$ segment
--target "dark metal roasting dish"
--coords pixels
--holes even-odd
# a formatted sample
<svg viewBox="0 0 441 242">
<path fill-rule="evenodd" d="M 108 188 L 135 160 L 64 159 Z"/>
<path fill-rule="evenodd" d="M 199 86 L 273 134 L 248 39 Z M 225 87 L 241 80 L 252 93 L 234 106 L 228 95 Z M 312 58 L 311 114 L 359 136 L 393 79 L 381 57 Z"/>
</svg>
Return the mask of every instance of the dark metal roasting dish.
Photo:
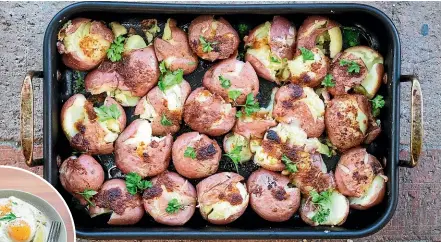
<svg viewBox="0 0 441 242">
<path fill-rule="evenodd" d="M 412 168 L 417 165 L 422 145 L 422 93 L 417 77 L 409 75 L 401 75 L 401 46 L 397 30 L 389 17 L 376 8 L 359 4 L 327 4 L 321 3 L 299 4 L 240 5 L 220 4 L 179 4 L 100 2 L 82 2 L 68 6 L 55 15 L 46 30 L 43 49 L 43 71 L 29 71 L 24 79 L 21 96 L 21 143 L 26 162 L 30 166 L 44 166 L 44 178 L 60 192 L 70 207 L 75 222 L 76 232 L 79 237 L 109 240 L 113 239 L 266 239 L 321 238 L 353 238 L 367 236 L 378 231 L 386 225 L 393 215 L 398 202 L 399 166 Z M 384 174 L 388 177 L 386 195 L 381 204 L 364 211 L 351 209 L 346 221 L 341 227 L 322 226 L 312 227 L 305 224 L 297 213 L 288 221 L 281 223 L 273 223 L 263 220 L 248 207 L 246 212 L 236 221 L 226 226 L 212 225 L 202 219 L 197 210 L 188 223 L 180 227 L 170 227 L 156 223 L 146 215 L 138 224 L 131 226 L 108 226 L 104 219 L 97 218 L 91 219 L 86 212 L 82 211 L 60 184 L 58 169 L 58 164 L 72 154 L 72 150 L 62 131 L 60 123 L 60 111 L 63 103 L 72 95 L 72 71 L 64 65 L 56 47 L 58 32 L 69 19 L 84 17 L 107 22 L 116 21 L 139 30 L 141 20 L 149 18 L 157 18 L 160 26 L 170 17 L 175 18 L 181 27 L 187 24 L 198 15 L 211 14 L 223 16 L 234 26 L 244 22 L 252 27 L 271 19 L 275 15 L 285 16 L 298 27 L 307 16 L 314 15 L 326 16 L 338 22 L 343 26 L 356 27 L 363 31 L 365 44 L 383 54 L 386 85 L 382 85 L 378 93 L 384 97 L 385 105 L 380 114 L 382 134 L 366 148 L 381 161 L 385 161 Z M 399 160 L 400 136 L 400 82 L 411 82 L 411 123 L 410 160 Z M 43 159 L 33 159 L 34 107 L 32 78 L 43 78 L 43 118 L 44 122 L 43 137 Z M 200 60 L 197 70 L 184 78 L 190 83 L 193 90 L 201 84 L 202 76 L 212 64 Z M 260 79 L 260 95 L 264 104 L 271 91 L 274 83 Z M 234 166 L 223 157 L 218 171 L 234 171 Z M 250 165 L 240 166 L 239 173 L 246 177 L 257 167 Z M 113 159 L 106 156 L 96 157 L 106 169 L 112 166 Z M 333 169 L 338 159 L 325 160 L 329 169 Z M 129 122 L 133 120 L 132 109 L 126 109 Z"/>
</svg>

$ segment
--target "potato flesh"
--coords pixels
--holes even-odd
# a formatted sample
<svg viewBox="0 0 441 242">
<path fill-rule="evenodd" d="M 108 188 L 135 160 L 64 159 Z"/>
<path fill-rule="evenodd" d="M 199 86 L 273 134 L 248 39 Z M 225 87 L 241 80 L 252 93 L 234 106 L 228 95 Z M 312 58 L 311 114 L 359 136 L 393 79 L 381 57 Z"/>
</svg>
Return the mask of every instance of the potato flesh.
<svg viewBox="0 0 441 242">
<path fill-rule="evenodd" d="M 308 87 L 304 87 L 303 90 L 307 97 L 300 100 L 309 106 L 308 107 L 312 114 L 315 120 L 319 118 L 324 116 L 325 109 L 323 101 L 320 98 L 314 91 L 312 88 Z"/>
<path fill-rule="evenodd" d="M 139 145 L 147 145 L 153 141 L 160 141 L 165 137 L 161 138 L 160 138 L 152 136 L 152 130 L 150 122 L 146 120 L 142 120 L 139 125 L 137 130 L 133 137 L 126 140 L 124 143 L 128 145 L 134 145 L 138 146 Z"/>
<path fill-rule="evenodd" d="M 335 27 L 330 29 L 329 28 L 328 32 L 330 39 L 329 52 L 330 50 L 330 57 L 333 58 L 342 50 L 343 41 L 342 39 L 342 35 L 340 27 Z"/>
<path fill-rule="evenodd" d="M 240 162 L 245 162 L 251 159 L 252 155 L 250 148 L 250 141 L 246 138 L 240 134 L 232 133 L 232 135 L 228 136 L 225 143 L 226 145 L 224 148 L 227 153 L 231 152 L 234 148 L 238 146 L 242 146 L 242 148 L 240 154 L 241 159 Z"/>
<path fill-rule="evenodd" d="M 140 97 L 133 96 L 131 92 L 117 89 L 116 91 L 110 92 L 110 95 L 108 94 L 110 96 L 114 97 L 122 106 L 127 106 L 131 107 L 136 106 L 140 98 Z"/>
<path fill-rule="evenodd" d="M 242 198 L 242 203 L 238 205 L 232 205 L 228 202 L 226 201 L 222 201 L 215 203 L 211 205 L 201 205 L 201 207 L 206 215 L 207 214 L 209 215 L 207 216 L 209 220 L 223 220 L 227 219 L 231 216 L 240 212 L 248 201 L 248 194 L 244 185 L 244 184 L 240 183 L 236 183 L 236 187 L 239 191 Z"/>
<path fill-rule="evenodd" d="M 112 22 L 109 24 L 115 37 L 115 38 L 119 36 L 127 34 L 127 29 L 119 23 L 117 22 Z"/>
<path fill-rule="evenodd" d="M 76 127 L 76 123 L 84 121 L 87 118 L 85 114 L 84 106 L 86 102 L 86 98 L 83 96 L 78 96 L 75 100 L 71 107 L 68 108 L 65 113 L 62 124 L 63 124 L 63 128 L 69 140 L 77 134 L 79 133 L 79 131 Z"/>
<path fill-rule="evenodd" d="M 165 92 L 162 92 L 163 96 L 163 98 L 167 100 L 167 108 L 170 110 L 181 110 L 183 105 L 182 105 L 181 101 L 182 97 L 182 94 L 180 85 L 174 85 L 171 87 L 166 89 Z"/>
<path fill-rule="evenodd" d="M 369 205 L 378 195 L 378 192 L 383 188 L 385 184 L 385 179 L 381 176 L 377 175 L 372 182 L 363 196 L 359 197 L 349 197 L 349 200 L 350 204 L 355 204 L 363 206 Z"/>
<path fill-rule="evenodd" d="M 140 114 L 140 118 L 143 119 L 151 121 L 158 115 L 155 110 L 153 106 L 148 102 L 146 98 L 145 99 L 141 99 L 143 100 L 141 101 L 144 108 L 144 112 Z"/>
<path fill-rule="evenodd" d="M 296 58 L 290 61 L 288 61 L 288 68 L 292 76 L 301 77 L 302 73 L 307 72 L 310 79 L 312 80 L 316 78 L 316 74 L 312 70 L 312 66 L 314 63 L 318 63 L 322 62 L 323 58 L 325 57 L 323 53 L 319 48 L 316 48 L 312 50 L 314 55 L 314 60 L 308 60 L 304 61 L 302 55 L 297 56 Z"/>
<path fill-rule="evenodd" d="M 127 52 L 131 50 L 140 49 L 147 47 L 147 46 L 144 40 L 141 36 L 137 35 L 131 35 L 126 41 L 124 47 L 124 52 Z"/>
<path fill-rule="evenodd" d="M 165 25 L 163 34 L 162 39 L 168 41 L 172 38 L 172 35 L 171 30 L 169 24 L 170 19 L 167 19 L 167 21 Z"/>
</svg>

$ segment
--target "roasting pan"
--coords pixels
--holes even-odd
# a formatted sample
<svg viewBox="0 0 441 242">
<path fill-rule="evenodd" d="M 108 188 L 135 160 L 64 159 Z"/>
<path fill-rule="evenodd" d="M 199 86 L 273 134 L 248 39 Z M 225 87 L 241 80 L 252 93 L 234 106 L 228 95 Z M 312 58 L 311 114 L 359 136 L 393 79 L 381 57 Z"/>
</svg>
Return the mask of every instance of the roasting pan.
<svg viewBox="0 0 441 242">
<path fill-rule="evenodd" d="M 21 108 L 21 142 L 26 162 L 29 166 L 44 165 L 44 178 L 59 190 L 69 205 L 75 222 L 76 232 L 79 237 L 99 239 L 275 239 L 302 238 L 351 238 L 367 236 L 383 228 L 393 215 L 398 201 L 398 166 L 413 167 L 417 164 L 422 145 L 422 96 L 419 82 L 415 76 L 402 76 L 400 72 L 400 42 L 397 30 L 390 19 L 381 11 L 373 7 L 357 4 L 325 4 L 321 3 L 305 4 L 236 5 L 222 4 L 209 4 L 205 5 L 187 4 L 133 3 L 105 2 L 81 2 L 69 6 L 57 13 L 48 26 L 45 34 L 43 50 L 43 71 L 29 71 L 23 82 Z M 385 164 L 385 174 L 388 178 L 386 197 L 382 203 L 366 211 L 351 211 L 346 222 L 340 227 L 311 227 L 302 222 L 298 215 L 283 223 L 270 223 L 260 218 L 249 208 L 240 219 L 226 226 L 214 226 L 205 222 L 197 212 L 184 227 L 169 227 L 155 223 L 146 214 L 141 222 L 133 226 L 112 227 L 105 223 L 106 218 L 90 219 L 86 213 L 80 210 L 60 185 L 58 177 L 58 164 L 72 153 L 60 126 L 60 112 L 63 102 L 72 94 L 71 81 L 72 74 L 62 63 L 56 47 L 57 33 L 66 21 L 75 17 L 85 17 L 108 22 L 115 20 L 135 28 L 142 19 L 157 18 L 161 24 L 169 17 L 175 18 L 182 28 L 196 16 L 203 14 L 211 14 L 222 15 L 235 26 L 239 23 L 249 24 L 251 28 L 271 19 L 273 15 L 283 15 L 296 24 L 297 29 L 306 16 L 316 14 L 325 15 L 339 22 L 344 26 L 353 26 L 359 28 L 365 36 L 366 44 L 379 51 L 384 57 L 385 74 L 384 81 L 379 93 L 384 96 L 386 104 L 381 113 L 382 135 L 367 149 Z M 400 82 L 412 82 L 411 97 L 411 133 L 410 160 L 399 160 L 399 138 Z M 33 150 L 33 96 L 32 77 L 43 78 L 44 131 L 43 138 L 43 159 L 34 160 L 32 156 Z M 201 79 L 204 72 L 210 65 L 201 61 L 197 71 L 186 77 L 193 89 L 201 84 Z M 268 96 L 273 84 L 261 80 L 261 94 Z M 221 160 L 221 170 L 232 170 L 233 168 Z M 245 176 L 254 168 L 245 166 L 240 171 Z M 336 160 L 325 161 L 332 168 Z M 109 162 L 106 157 L 98 157 L 103 163 Z M 127 109 L 129 121 L 132 115 Z"/>
</svg>

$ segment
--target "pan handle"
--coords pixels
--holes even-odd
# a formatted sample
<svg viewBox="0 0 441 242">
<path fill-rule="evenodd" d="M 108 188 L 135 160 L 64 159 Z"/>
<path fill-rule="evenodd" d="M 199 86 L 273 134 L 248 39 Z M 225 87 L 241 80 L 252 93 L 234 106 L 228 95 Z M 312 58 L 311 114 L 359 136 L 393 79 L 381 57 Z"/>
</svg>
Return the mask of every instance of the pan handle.
<svg viewBox="0 0 441 242">
<path fill-rule="evenodd" d="M 399 163 L 400 166 L 412 168 L 418 164 L 420 155 L 422 149 L 423 137 L 423 101 L 421 87 L 417 76 L 413 75 L 403 75 L 400 79 L 401 82 L 412 82 L 411 97 L 411 126 L 410 149 L 410 160 L 400 160 Z"/>
<path fill-rule="evenodd" d="M 34 139 L 34 98 L 32 81 L 33 77 L 42 78 L 44 73 L 41 71 L 28 71 L 23 81 L 21 92 L 21 99 L 20 130 L 20 135 L 22 151 L 25 158 L 25 161 L 28 166 L 31 167 L 43 165 L 43 159 L 33 159 Z"/>
</svg>

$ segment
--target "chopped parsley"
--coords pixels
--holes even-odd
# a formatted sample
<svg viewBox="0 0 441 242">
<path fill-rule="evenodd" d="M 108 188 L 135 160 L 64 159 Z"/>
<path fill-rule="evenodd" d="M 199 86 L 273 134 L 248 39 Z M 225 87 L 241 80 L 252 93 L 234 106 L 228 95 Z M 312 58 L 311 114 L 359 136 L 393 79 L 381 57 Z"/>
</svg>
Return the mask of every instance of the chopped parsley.
<svg viewBox="0 0 441 242">
<path fill-rule="evenodd" d="M 168 207 L 167 205 L 166 211 L 167 213 L 172 214 L 178 212 L 178 210 L 182 209 L 185 207 L 179 203 L 178 199 L 174 198 L 172 199 L 168 202 Z"/>
<path fill-rule="evenodd" d="M 232 90 L 228 91 L 228 97 L 234 101 L 235 103 L 236 101 L 236 99 L 242 94 L 241 91 L 237 90 Z"/>
<path fill-rule="evenodd" d="M 314 60 L 314 53 L 310 50 L 307 49 L 303 47 L 300 47 L 300 50 L 303 58 L 303 62 L 307 61 L 308 60 Z"/>
<path fill-rule="evenodd" d="M 372 112 L 374 117 L 375 117 L 379 116 L 380 112 L 380 109 L 384 107 L 385 103 L 383 96 L 379 95 L 376 96 L 376 97 L 371 100 L 370 100 L 372 104 Z"/>
<path fill-rule="evenodd" d="M 184 153 L 184 157 L 193 158 L 191 159 L 196 159 L 197 153 L 196 155 L 196 150 L 192 147 L 190 147 L 188 146 L 185 151 Z"/>
<path fill-rule="evenodd" d="M 332 192 L 331 190 L 324 191 L 320 193 L 319 193 L 314 190 L 312 190 L 311 192 L 310 190 L 311 201 L 313 204 L 317 206 L 317 210 L 313 217 L 310 219 L 319 224 L 326 222 L 330 214 L 330 211 L 329 206 L 331 202 L 331 198 Z"/>
<path fill-rule="evenodd" d="M 15 214 L 13 213 L 7 213 L 9 214 L 4 215 L 6 216 L 0 217 L 0 221 L 8 221 L 8 222 L 16 219 L 17 218 Z"/>
<path fill-rule="evenodd" d="M 171 121 L 168 119 L 167 119 L 166 115 L 163 114 L 160 122 L 162 124 L 160 125 L 167 126 L 171 126 L 173 125 L 172 121 Z"/>
<path fill-rule="evenodd" d="M 96 205 L 90 200 L 93 196 L 97 194 L 97 193 L 95 190 L 91 189 L 86 189 L 82 192 L 78 192 L 78 194 L 82 195 L 83 198 L 87 201 L 89 205 L 94 206 Z"/>
<path fill-rule="evenodd" d="M 184 73 L 182 69 L 180 69 L 173 71 L 168 70 L 166 66 L 164 61 L 162 61 L 159 66 L 160 71 L 160 75 L 159 79 L 158 84 L 159 89 L 164 92 L 167 88 L 174 86 L 172 85 L 177 85 L 181 83 L 182 82 Z"/>
<path fill-rule="evenodd" d="M 151 181 L 146 180 L 142 180 L 142 177 L 136 173 L 132 172 L 131 172 L 126 175 L 126 185 L 127 189 L 130 194 L 134 195 L 138 193 L 138 191 L 141 192 L 146 189 L 151 188 L 153 185 Z"/>
<path fill-rule="evenodd" d="M 219 76 L 219 80 L 220 82 L 222 87 L 225 88 L 225 89 L 230 87 L 231 86 L 231 82 L 230 80 L 225 78 L 221 75 Z"/>
<path fill-rule="evenodd" d="M 350 73 L 359 73 L 360 71 L 360 65 L 356 62 L 355 61 L 342 59 L 339 63 L 341 67 L 342 66 L 347 66 L 347 72 Z"/>
<path fill-rule="evenodd" d="M 355 46 L 360 45 L 360 31 L 356 30 L 358 29 L 347 27 L 343 27 L 342 36 L 343 34 L 343 45 L 346 47 L 351 47 Z"/>
<path fill-rule="evenodd" d="M 199 38 L 201 45 L 202 43 L 202 48 L 203 52 L 207 53 L 213 51 L 213 49 L 212 45 L 214 45 L 218 43 L 216 42 L 210 42 L 206 40 L 203 36 L 200 36 Z"/>
<path fill-rule="evenodd" d="M 231 159 L 235 166 L 237 173 L 239 173 L 238 166 L 242 158 L 240 152 L 241 154 L 242 148 L 242 146 L 240 145 L 238 145 L 234 147 L 233 150 L 226 154 L 223 155 Z"/>
<path fill-rule="evenodd" d="M 331 74 L 327 74 L 323 80 L 321 84 L 325 87 L 334 87 L 335 85 L 335 81 L 334 83 L 333 76 Z"/>
<path fill-rule="evenodd" d="M 243 111 L 240 111 L 236 113 L 236 117 L 240 118 L 240 116 L 241 118 L 244 112 L 246 116 L 249 116 L 254 113 L 260 110 L 259 103 L 254 97 L 252 93 L 249 93 L 246 97 L 246 101 L 245 105 L 241 105 L 244 107 Z"/>
<path fill-rule="evenodd" d="M 122 57 L 122 53 L 124 52 L 124 45 L 125 37 L 121 35 L 114 39 L 114 40 L 110 47 L 107 51 L 107 56 L 110 61 L 115 62 L 120 61 Z"/>
<path fill-rule="evenodd" d="M 109 106 L 102 105 L 101 107 L 95 107 L 94 110 L 97 115 L 100 122 L 104 122 L 108 120 L 113 120 L 111 119 L 117 120 L 121 115 L 121 113 L 116 104 L 113 104 Z"/>
<path fill-rule="evenodd" d="M 297 165 L 290 159 L 284 154 L 282 156 L 282 160 L 285 165 L 286 171 L 287 169 L 290 173 L 294 173 L 298 172 Z"/>
<path fill-rule="evenodd" d="M 270 56 L 270 61 L 274 63 L 280 63 L 280 61 L 277 57 L 273 56 Z"/>
</svg>

